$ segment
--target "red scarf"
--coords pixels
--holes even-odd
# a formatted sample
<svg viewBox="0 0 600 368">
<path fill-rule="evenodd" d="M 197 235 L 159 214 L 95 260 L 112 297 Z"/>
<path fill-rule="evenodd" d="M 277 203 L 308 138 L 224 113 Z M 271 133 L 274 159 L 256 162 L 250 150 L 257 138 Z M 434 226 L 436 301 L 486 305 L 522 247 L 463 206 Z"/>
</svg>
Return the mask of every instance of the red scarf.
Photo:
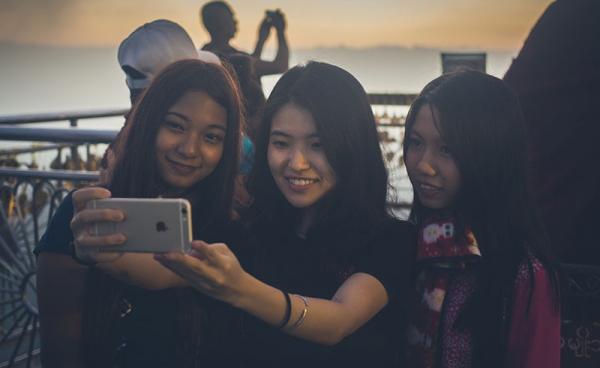
<svg viewBox="0 0 600 368">
<path fill-rule="evenodd" d="M 456 269 L 464 269 L 468 263 L 478 261 L 481 256 L 477 242 L 470 228 L 466 227 L 463 234 L 457 234 L 454 220 L 450 217 L 438 217 L 429 218 L 420 228 L 417 249 L 417 263 L 421 270 L 416 282 L 416 299 L 411 320 L 408 331 L 409 357 L 409 367 L 432 368 L 436 366 L 439 350 L 441 346 L 440 331 L 442 316 L 442 311 L 451 273 Z"/>
</svg>

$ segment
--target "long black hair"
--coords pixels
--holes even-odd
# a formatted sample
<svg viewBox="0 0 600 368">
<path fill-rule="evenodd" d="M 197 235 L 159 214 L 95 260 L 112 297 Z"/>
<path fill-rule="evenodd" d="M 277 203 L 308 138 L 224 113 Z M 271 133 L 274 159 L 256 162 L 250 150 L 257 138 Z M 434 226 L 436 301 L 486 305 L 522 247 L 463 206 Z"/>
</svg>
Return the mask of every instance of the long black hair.
<svg viewBox="0 0 600 368">
<path fill-rule="evenodd" d="M 256 136 L 256 155 L 254 167 L 249 179 L 249 192 L 255 198 L 250 210 L 252 218 L 271 228 L 290 233 L 297 224 L 301 211 L 293 207 L 278 189 L 268 166 L 267 155 L 272 120 L 276 113 L 287 104 L 292 104 L 308 111 L 314 119 L 325 155 L 336 176 L 336 185 L 318 204 L 316 224 L 309 231 L 309 236 L 312 231 L 323 233 L 323 229 L 341 234 L 357 233 L 389 217 L 386 209 L 387 173 L 379 144 L 374 117 L 364 89 L 350 73 L 336 66 L 319 62 L 310 62 L 305 66 L 296 66 L 284 74 L 274 88 L 266 103 L 263 118 Z M 337 252 L 343 252 L 343 240 L 331 243 L 331 248 L 340 247 Z"/>
<path fill-rule="evenodd" d="M 219 163 L 213 172 L 180 195 L 190 200 L 194 217 L 194 234 L 209 224 L 220 224 L 231 216 L 235 176 L 238 168 L 240 136 L 242 117 L 240 97 L 238 86 L 230 71 L 221 66 L 191 59 L 176 62 L 164 69 L 141 96 L 129 115 L 126 126 L 115 147 L 116 161 L 108 186 L 114 197 L 155 197 L 169 191 L 161 177 L 154 156 L 157 134 L 169 109 L 188 91 L 204 91 L 227 111 L 227 121 L 223 153 Z M 118 325 L 120 310 L 123 306 L 123 297 L 127 292 L 127 286 L 99 271 L 93 269 L 88 272 L 85 289 L 82 329 L 84 361 L 89 367 L 105 367 L 113 365 L 120 336 Z M 176 365 L 190 367 L 200 364 L 196 359 L 201 336 L 202 309 L 195 305 L 195 296 L 191 290 L 170 290 L 162 293 L 166 298 L 173 299 L 178 334 L 182 342 L 175 344 Z"/>
<path fill-rule="evenodd" d="M 548 242 L 534 203 L 527 179 L 527 147 L 524 121 L 517 97 L 502 80 L 486 74 L 474 71 L 462 71 L 438 77 L 426 86 L 412 105 L 406 119 L 404 150 L 405 158 L 410 142 L 409 138 L 419 110 L 424 107 L 433 109 L 435 123 L 445 143 L 449 148 L 461 175 L 461 186 L 452 210 L 459 224 L 468 224 L 475 234 L 482 254 L 482 262 L 478 270 L 476 291 L 461 321 L 473 331 L 476 348 L 475 366 L 494 366 L 503 362 L 506 334 L 507 307 L 512 301 L 515 280 L 519 266 L 525 262 L 528 266 L 531 283 L 530 296 L 534 286 L 531 256 L 539 260 L 550 274 L 556 287 L 554 263 L 546 250 Z M 419 224 L 429 212 L 415 194 L 410 218 Z"/>
</svg>

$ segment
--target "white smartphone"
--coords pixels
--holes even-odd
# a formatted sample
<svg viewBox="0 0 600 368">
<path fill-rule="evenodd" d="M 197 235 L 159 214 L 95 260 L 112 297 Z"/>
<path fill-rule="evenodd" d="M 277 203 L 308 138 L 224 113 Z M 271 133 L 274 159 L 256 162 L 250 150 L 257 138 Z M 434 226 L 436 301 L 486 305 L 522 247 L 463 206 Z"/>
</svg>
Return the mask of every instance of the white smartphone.
<svg viewBox="0 0 600 368">
<path fill-rule="evenodd" d="M 93 200 L 87 203 L 87 208 L 94 209 L 104 208 L 119 209 L 125 213 L 125 219 L 120 222 L 97 222 L 93 227 L 92 233 L 97 236 L 119 233 L 123 233 L 127 238 L 126 243 L 116 246 L 107 246 L 99 247 L 97 251 L 140 252 L 148 253 L 175 252 L 188 253 L 191 248 L 192 232 L 191 209 L 190 203 L 186 199 L 144 198 L 106 198 L 108 199 Z"/>
</svg>

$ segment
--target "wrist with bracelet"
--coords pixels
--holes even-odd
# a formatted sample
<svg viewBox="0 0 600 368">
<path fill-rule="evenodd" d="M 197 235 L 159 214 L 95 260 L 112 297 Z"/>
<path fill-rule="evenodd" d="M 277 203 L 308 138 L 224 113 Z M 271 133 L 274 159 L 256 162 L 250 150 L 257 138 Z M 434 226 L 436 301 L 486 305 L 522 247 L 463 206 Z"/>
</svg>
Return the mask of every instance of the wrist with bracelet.
<svg viewBox="0 0 600 368">
<path fill-rule="evenodd" d="M 308 313 L 309 305 L 308 298 L 305 298 L 307 297 L 300 295 L 296 295 L 303 301 L 304 305 L 304 308 L 300 315 L 293 325 L 292 324 L 291 329 L 295 329 L 301 326 L 304 322 Z"/>
<path fill-rule="evenodd" d="M 293 294 L 303 301 L 304 307 L 302 311 L 299 316 L 291 326 L 289 326 L 288 330 L 298 329 L 304 322 L 308 313 L 309 309 L 309 302 L 307 297 L 300 295 Z M 290 294 L 286 292 L 282 291 L 286 303 L 285 307 L 284 316 L 278 327 L 280 329 L 286 328 L 290 321 L 292 314 L 292 303 Z"/>
</svg>

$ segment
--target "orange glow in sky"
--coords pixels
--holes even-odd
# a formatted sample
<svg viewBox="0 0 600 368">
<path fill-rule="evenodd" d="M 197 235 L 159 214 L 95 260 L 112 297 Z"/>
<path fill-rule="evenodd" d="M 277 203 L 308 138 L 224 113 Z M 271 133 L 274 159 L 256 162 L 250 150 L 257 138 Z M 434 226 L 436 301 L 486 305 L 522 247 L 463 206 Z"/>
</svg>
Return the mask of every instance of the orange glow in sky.
<svg viewBox="0 0 600 368">
<path fill-rule="evenodd" d="M 474 48 L 514 50 L 519 49 L 532 26 L 551 0 L 506 0 L 502 1 L 480 0 L 372 0 L 306 0 L 302 1 L 280 0 L 233 0 L 229 2 L 235 11 L 240 30 L 232 43 L 246 50 L 252 49 L 256 38 L 256 29 L 266 9 L 281 8 L 286 15 L 288 23 L 288 39 L 293 49 L 326 46 L 362 47 L 388 45 L 451 48 Z M 186 28 L 198 47 L 209 40 L 199 22 L 198 10 L 205 1 L 176 0 L 166 1 L 150 0 L 1 0 L 0 5 L 0 42 L 69 46 L 115 46 L 135 28 L 145 22 L 160 18 L 171 19 Z"/>
</svg>

